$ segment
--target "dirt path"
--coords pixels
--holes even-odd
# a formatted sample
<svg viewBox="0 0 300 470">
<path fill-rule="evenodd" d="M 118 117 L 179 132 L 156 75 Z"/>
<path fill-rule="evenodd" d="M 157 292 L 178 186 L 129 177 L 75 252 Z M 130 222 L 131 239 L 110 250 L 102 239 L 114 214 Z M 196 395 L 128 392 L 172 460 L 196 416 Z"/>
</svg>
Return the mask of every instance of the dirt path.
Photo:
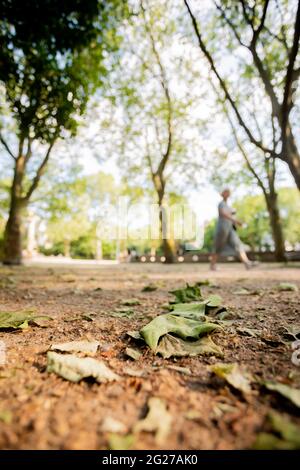
<svg viewBox="0 0 300 470">
<path fill-rule="evenodd" d="M 142 355 L 136 362 L 125 356 L 125 347 L 137 347 L 125 333 L 129 330 L 138 330 L 155 316 L 162 313 L 162 305 L 171 299 L 169 290 L 209 278 L 214 286 L 203 286 L 203 294 L 216 293 L 221 295 L 233 321 L 224 331 L 214 334 L 214 340 L 224 351 L 222 362 L 238 362 L 257 379 L 272 379 L 300 388 L 300 368 L 292 364 L 290 343 L 284 336 L 284 326 L 300 326 L 299 292 L 279 292 L 277 287 L 280 282 L 292 282 L 300 286 L 300 268 L 265 265 L 247 273 L 240 265 L 225 265 L 220 272 L 210 273 L 204 265 L 177 265 L 172 266 L 148 265 L 84 266 L 31 266 L 16 268 L 0 267 L 0 312 L 35 308 L 39 314 L 49 315 L 54 319 L 46 323 L 47 327 L 31 326 L 27 329 L 10 331 L 0 330 L 0 339 L 6 347 L 6 364 L 0 367 L 0 448 L 17 449 L 108 449 L 107 417 L 112 418 L 123 424 L 122 434 L 130 433 L 136 422 L 146 415 L 149 397 L 158 397 L 164 400 L 172 417 L 172 427 L 165 440 L 158 444 L 153 433 L 143 432 L 135 436 L 133 445 L 134 449 L 230 449 L 251 448 L 258 432 L 265 429 L 265 417 L 271 407 L 300 424 L 300 412 L 285 400 L 254 385 L 252 394 L 246 398 L 228 386 L 224 381 L 213 376 L 208 366 L 221 360 L 213 356 L 173 359 L 165 359 L 154 355 L 146 345 L 141 347 Z M 51 344 L 80 339 L 97 339 L 101 345 L 95 357 L 105 361 L 107 365 L 121 376 L 121 381 L 101 384 L 84 381 L 74 384 L 46 371 L 46 353 Z M 133 307 L 134 315 L 131 319 L 111 316 L 124 299 L 137 298 L 141 304 Z M 259 334 L 253 338 L 237 331 L 244 328 L 259 330 Z M 153 282 L 158 288 L 155 292 L 142 292 L 142 287 Z M 250 295 L 237 295 L 234 291 L 247 287 L 254 293 Z M 190 375 L 169 368 L 170 365 L 188 368 Z M 128 368 L 134 371 L 129 376 Z"/>
</svg>

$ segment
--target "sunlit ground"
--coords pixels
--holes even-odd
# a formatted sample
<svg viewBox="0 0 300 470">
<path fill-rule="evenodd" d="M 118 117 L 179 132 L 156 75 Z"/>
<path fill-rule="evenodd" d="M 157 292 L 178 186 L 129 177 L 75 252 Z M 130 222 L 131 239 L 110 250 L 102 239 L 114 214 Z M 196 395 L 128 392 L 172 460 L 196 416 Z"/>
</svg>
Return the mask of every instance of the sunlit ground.
<svg viewBox="0 0 300 470">
<path fill-rule="evenodd" d="M 278 291 L 279 282 L 288 282 L 300 287 L 299 264 L 263 264 L 248 272 L 239 264 L 221 264 L 218 272 L 210 272 L 207 264 L 178 264 L 170 266 L 151 264 L 94 265 L 88 262 L 59 264 L 33 263 L 18 268 L 0 267 L 0 310 L 6 311 L 30 309 L 53 318 L 23 330 L 0 330 L 0 340 L 4 342 L 7 360 L 0 368 L 0 448 L 41 449 L 106 449 L 112 446 L 111 435 L 113 428 L 122 437 L 132 434 L 131 446 L 136 449 L 182 449 L 226 449 L 251 448 L 259 432 L 267 430 L 266 417 L 270 410 L 276 410 L 300 425 L 299 413 L 289 402 L 257 385 L 259 380 L 273 380 L 282 382 L 296 388 L 300 388 L 300 368 L 291 363 L 291 341 L 285 335 L 286 327 L 299 327 L 299 291 Z M 202 356 L 164 359 L 155 355 L 147 346 L 134 341 L 125 334 L 129 330 L 139 330 L 153 318 L 164 312 L 162 305 L 171 300 L 169 290 L 209 278 L 211 285 L 202 287 L 203 295 L 220 294 L 228 311 L 228 322 L 222 331 L 212 335 L 214 342 L 223 350 L 224 358 Z M 95 358 L 102 361 L 120 376 L 120 381 L 100 384 L 89 381 L 73 383 L 46 371 L 47 351 L 53 343 L 87 339 L 100 341 L 100 346 Z M 225 363 L 237 363 L 255 378 L 250 396 L 246 397 L 212 374 L 208 366 L 220 362 Z M 148 402 L 151 397 L 157 397 L 164 402 L 171 418 L 171 424 L 162 440 L 158 440 L 155 431 L 134 432 L 136 423 L 146 416 Z M 125 299 L 139 299 L 139 305 L 134 306 L 131 318 L 114 316 Z M 138 360 L 130 359 L 125 353 L 128 346 L 142 353 Z M 141 291 L 149 283 L 158 288 L 150 293 Z M 249 295 L 238 295 L 240 289 L 248 289 Z M 246 334 L 244 328 L 256 332 L 253 336 Z M 114 427 L 110 418 L 118 422 Z"/>
</svg>

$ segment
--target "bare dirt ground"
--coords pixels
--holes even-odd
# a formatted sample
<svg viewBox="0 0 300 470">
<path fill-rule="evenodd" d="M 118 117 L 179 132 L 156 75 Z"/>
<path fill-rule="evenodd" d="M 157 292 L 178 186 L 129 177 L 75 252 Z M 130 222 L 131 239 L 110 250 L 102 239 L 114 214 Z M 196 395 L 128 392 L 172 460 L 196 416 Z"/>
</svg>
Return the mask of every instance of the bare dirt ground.
<svg viewBox="0 0 300 470">
<path fill-rule="evenodd" d="M 103 428 L 104 418 L 111 417 L 124 424 L 123 434 L 130 433 L 135 423 L 146 415 L 148 398 L 158 397 L 164 400 L 172 417 L 171 429 L 163 443 L 158 444 L 152 432 L 142 432 L 134 436 L 133 449 L 244 449 L 251 448 L 258 432 L 265 430 L 265 416 L 271 408 L 289 416 L 294 422 L 300 424 L 300 411 L 278 395 L 269 392 L 254 384 L 252 394 L 246 398 L 211 373 L 208 366 L 221 360 L 213 356 L 171 359 L 155 356 L 147 346 L 138 346 L 125 334 L 129 330 L 137 330 L 163 311 L 161 305 L 172 300 L 169 290 L 209 278 L 214 285 L 202 287 L 203 294 L 219 293 L 230 314 L 227 320 L 233 320 L 229 327 L 213 335 L 214 340 L 224 351 L 222 362 L 237 362 L 258 379 L 275 380 L 300 389 L 300 369 L 291 362 L 291 342 L 284 337 L 285 326 L 300 326 L 299 292 L 281 292 L 277 289 L 279 282 L 291 282 L 300 286 L 300 266 L 262 265 L 252 271 L 245 271 L 240 264 L 223 265 L 219 272 L 209 273 L 207 265 L 178 264 L 171 266 L 145 265 L 83 266 L 25 266 L 17 268 L 0 267 L 0 312 L 34 308 L 39 313 L 53 317 L 44 327 L 31 325 L 25 330 L 0 330 L 0 339 L 6 346 L 6 363 L 0 367 L 0 447 L 7 449 L 108 449 L 108 432 Z M 46 370 L 46 353 L 52 343 L 92 338 L 101 342 L 96 356 L 121 376 L 121 381 L 101 384 L 84 381 L 72 383 Z M 139 299 L 140 305 L 134 306 L 134 315 L 132 319 L 111 317 L 111 312 L 120 307 L 123 300 L 131 298 Z M 139 348 L 143 355 L 136 362 L 124 355 L 127 346 Z M 259 334 L 253 337 L 237 332 L 242 328 L 259 329 Z M 153 282 L 158 288 L 155 292 L 142 292 L 142 287 Z M 246 287 L 255 293 L 251 295 L 236 295 L 235 290 Z M 170 364 L 188 368 L 190 375 L 169 368 Z M 9 413 L 10 419 L 1 419 L 2 412 Z M 129 375 L 128 368 L 135 371 L 139 376 Z"/>
</svg>

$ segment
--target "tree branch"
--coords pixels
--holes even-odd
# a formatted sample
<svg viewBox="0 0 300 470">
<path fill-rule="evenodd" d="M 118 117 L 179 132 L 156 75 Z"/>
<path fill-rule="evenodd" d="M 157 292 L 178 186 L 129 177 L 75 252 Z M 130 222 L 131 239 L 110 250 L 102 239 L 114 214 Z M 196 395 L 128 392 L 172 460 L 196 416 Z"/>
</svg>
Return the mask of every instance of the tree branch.
<svg viewBox="0 0 300 470">
<path fill-rule="evenodd" d="M 215 2 L 214 3 L 216 7 L 220 12 L 222 17 L 231 29 L 235 37 L 239 43 L 242 46 L 247 48 L 248 46 L 244 43 L 242 42 L 241 38 L 238 33 L 235 26 L 232 22 L 227 16 L 223 8 Z"/>
<path fill-rule="evenodd" d="M 29 201 L 32 194 L 38 186 L 41 177 L 44 172 L 50 156 L 51 151 L 56 140 L 56 138 L 54 138 L 49 145 L 45 156 L 42 162 L 38 168 L 35 177 L 34 177 L 31 185 L 23 199 L 27 202 Z"/>
<path fill-rule="evenodd" d="M 298 0 L 298 5 L 295 23 L 293 42 L 289 57 L 289 61 L 286 74 L 285 80 L 285 84 L 284 95 L 282 105 L 282 116 L 281 125 L 282 131 L 283 153 L 286 145 L 287 131 L 289 118 L 289 114 L 292 107 L 292 101 L 293 87 L 296 81 L 299 77 L 299 69 L 295 70 L 294 69 L 295 64 L 297 57 L 299 49 L 300 33 L 300 0 Z M 296 79 L 294 78 L 296 73 Z"/>
<path fill-rule="evenodd" d="M 144 5 L 143 4 L 143 0 L 141 0 L 140 3 L 143 16 L 145 24 L 146 31 L 148 32 L 151 44 L 152 51 L 155 58 L 160 71 L 160 82 L 164 92 L 166 100 L 168 113 L 167 116 L 167 126 L 168 140 L 166 149 L 163 153 L 156 173 L 162 175 L 164 171 L 166 165 L 168 161 L 171 150 L 172 144 L 172 105 L 168 82 L 164 67 L 160 58 L 152 32 L 148 25 L 146 18 Z"/>
<path fill-rule="evenodd" d="M 272 151 L 263 145 L 261 141 L 256 139 L 246 124 L 241 115 L 233 99 L 230 94 L 226 84 L 220 75 L 216 67 L 212 57 L 207 49 L 200 33 L 196 19 L 191 10 L 188 1 L 184 0 L 186 6 L 192 22 L 194 30 L 198 40 L 200 48 L 208 61 L 214 74 L 217 78 L 226 98 L 229 102 L 231 106 L 235 113 L 239 123 L 244 130 L 247 135 L 252 143 L 266 153 L 271 153 Z"/>
<path fill-rule="evenodd" d="M 5 140 L 2 135 L 1 133 L 0 136 L 0 140 L 3 145 L 10 156 L 15 160 L 16 160 L 16 158 L 10 148 Z"/>
</svg>

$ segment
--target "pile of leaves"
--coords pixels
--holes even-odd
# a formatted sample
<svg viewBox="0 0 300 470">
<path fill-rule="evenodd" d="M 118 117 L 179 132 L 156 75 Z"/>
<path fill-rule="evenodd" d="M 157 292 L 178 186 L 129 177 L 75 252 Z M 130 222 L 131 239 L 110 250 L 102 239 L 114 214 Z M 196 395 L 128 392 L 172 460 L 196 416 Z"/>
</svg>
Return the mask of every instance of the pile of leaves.
<svg viewBox="0 0 300 470">
<path fill-rule="evenodd" d="M 215 344 L 210 335 L 214 332 L 223 329 L 216 321 L 212 321 L 212 314 L 217 320 L 219 314 L 225 310 L 221 305 L 222 300 L 220 296 L 216 295 L 212 295 L 206 298 L 202 296 L 199 284 L 193 285 L 187 284 L 184 288 L 175 290 L 170 292 L 176 298 L 168 304 L 169 313 L 159 315 L 147 324 L 138 332 L 128 332 L 128 334 L 134 338 L 143 340 L 155 354 L 159 354 L 164 358 L 201 355 L 215 355 L 223 358 L 223 353 L 220 347 Z"/>
</svg>

